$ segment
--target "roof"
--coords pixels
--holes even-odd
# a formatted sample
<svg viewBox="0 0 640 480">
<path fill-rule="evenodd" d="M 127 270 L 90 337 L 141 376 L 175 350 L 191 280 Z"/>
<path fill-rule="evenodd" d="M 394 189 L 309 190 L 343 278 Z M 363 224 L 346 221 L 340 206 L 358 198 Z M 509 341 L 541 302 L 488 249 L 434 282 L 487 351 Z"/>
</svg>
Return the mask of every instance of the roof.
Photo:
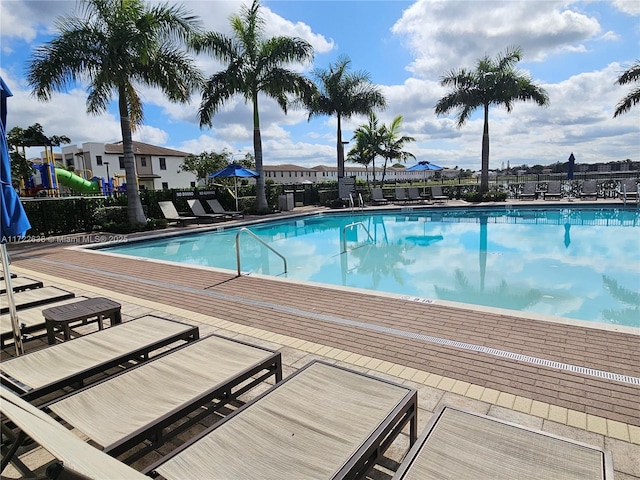
<svg viewBox="0 0 640 480">
<path fill-rule="evenodd" d="M 135 141 L 133 143 L 134 154 L 139 155 L 160 156 L 187 157 L 190 153 L 180 151 L 157 146 Z M 123 142 L 118 142 L 113 144 L 105 144 L 105 154 L 123 154 Z"/>
</svg>

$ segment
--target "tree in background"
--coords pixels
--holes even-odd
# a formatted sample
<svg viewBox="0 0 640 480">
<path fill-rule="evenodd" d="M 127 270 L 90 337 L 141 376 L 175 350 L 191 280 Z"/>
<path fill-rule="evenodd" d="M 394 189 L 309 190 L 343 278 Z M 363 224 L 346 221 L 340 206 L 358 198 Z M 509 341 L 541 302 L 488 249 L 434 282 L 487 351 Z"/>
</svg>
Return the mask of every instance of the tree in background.
<svg viewBox="0 0 640 480">
<path fill-rule="evenodd" d="M 265 191 L 265 178 L 263 168 L 263 159 L 258 100 L 259 94 L 264 94 L 274 99 L 285 113 L 294 100 L 304 100 L 310 97 L 314 87 L 312 83 L 303 76 L 284 67 L 290 64 L 309 62 L 313 60 L 313 46 L 301 38 L 281 36 L 264 39 L 264 20 L 259 14 L 260 2 L 254 0 L 251 7 L 243 6 L 240 15 L 231 16 L 232 38 L 216 32 L 209 32 L 198 37 L 192 44 L 198 52 L 206 52 L 226 65 L 226 69 L 214 74 L 207 79 L 203 87 L 202 99 L 199 110 L 200 125 L 212 126 L 212 117 L 230 98 L 237 94 L 242 95 L 246 102 L 251 102 L 253 109 L 253 141 L 256 171 L 260 175 L 256 180 L 256 210 L 265 212 L 268 208 Z"/>
<path fill-rule="evenodd" d="M 370 112 L 368 124 L 361 125 L 355 129 L 352 140 L 355 140 L 355 146 L 348 152 L 347 157 L 348 161 L 364 165 L 366 169 L 371 163 L 373 178 L 373 188 L 376 184 L 375 158 L 379 153 L 379 148 L 380 144 L 379 133 L 378 119 L 374 112 Z"/>
<path fill-rule="evenodd" d="M 201 76 L 194 63 L 184 48 L 189 37 L 200 28 L 197 19 L 180 6 L 161 4 L 146 5 L 142 0 L 83 0 L 77 16 L 61 16 L 57 22 L 58 34 L 53 40 L 35 49 L 28 66 L 28 80 L 35 96 L 42 101 L 49 101 L 54 91 L 63 91 L 80 79 L 88 83 L 87 113 L 98 115 L 106 111 L 113 97 L 117 97 L 122 137 L 127 188 L 128 220 L 133 228 L 147 223 L 139 194 L 133 144 L 132 131 L 143 123 L 143 105 L 138 89 L 140 85 L 160 88 L 170 101 L 188 102 L 192 90 L 200 84 Z"/>
<path fill-rule="evenodd" d="M 416 157 L 411 153 L 404 150 L 406 144 L 415 141 L 414 137 L 399 134 L 403 117 L 399 115 L 388 125 L 381 125 L 378 136 L 380 140 L 379 152 L 384 159 L 382 178 L 383 185 L 388 163 L 390 161 L 396 162 L 397 161 L 406 162 L 407 159 Z"/>
<path fill-rule="evenodd" d="M 195 174 L 198 182 L 202 181 L 206 183 L 212 183 L 208 175 L 224 168 L 231 163 L 234 162 L 239 164 L 246 168 L 255 169 L 255 164 L 253 155 L 247 152 L 242 159 L 235 159 L 233 153 L 225 149 L 219 153 L 214 151 L 208 152 L 205 151 L 198 155 L 188 155 L 180 166 L 180 170 Z M 220 178 L 219 181 L 224 179 Z"/>
<path fill-rule="evenodd" d="M 480 192 L 486 192 L 489 188 L 489 111 L 490 105 L 503 105 L 508 113 L 512 111 L 514 101 L 533 101 L 542 106 L 548 105 L 549 97 L 544 89 L 534 84 L 527 74 L 523 73 L 515 68 L 516 63 L 522 59 L 522 50 L 518 47 L 509 47 L 495 58 L 483 57 L 478 61 L 474 70 L 468 70 L 464 68 L 453 70 L 444 75 L 441 80 L 441 85 L 451 87 L 452 91 L 438 101 L 434 112 L 439 116 L 445 115 L 457 108 L 457 125 L 459 129 L 477 108 L 482 107 L 484 115 L 484 125 L 482 143 Z"/>
<path fill-rule="evenodd" d="M 386 107 L 386 101 L 379 88 L 370 82 L 370 75 L 365 71 L 349 72 L 351 61 L 348 57 L 342 56 L 325 70 L 319 69 L 314 71 L 318 89 L 316 94 L 308 105 L 310 119 L 316 116 L 325 115 L 337 117 L 337 137 L 336 141 L 338 178 L 338 192 L 340 196 L 344 182 L 344 144 L 342 140 L 342 120 L 358 114 L 367 115 L 375 109 Z"/>
<path fill-rule="evenodd" d="M 630 93 L 619 102 L 614 113 L 614 118 L 629 111 L 631 107 L 640 103 L 640 86 L 637 86 L 632 89 Z M 625 85 L 640 81 L 640 61 L 636 61 L 632 66 L 620 75 L 620 76 L 617 80 L 618 85 Z"/>
</svg>

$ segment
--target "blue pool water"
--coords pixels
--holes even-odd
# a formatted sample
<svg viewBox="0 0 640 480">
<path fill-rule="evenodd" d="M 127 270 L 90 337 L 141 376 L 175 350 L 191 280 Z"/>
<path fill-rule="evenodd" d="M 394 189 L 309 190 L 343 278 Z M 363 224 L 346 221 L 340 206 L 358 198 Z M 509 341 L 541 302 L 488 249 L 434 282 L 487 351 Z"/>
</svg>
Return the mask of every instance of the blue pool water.
<svg viewBox="0 0 640 480">
<path fill-rule="evenodd" d="M 640 213 L 636 210 L 579 208 L 547 209 L 503 208 L 497 209 L 449 209 L 323 214 L 251 225 L 249 230 L 287 258 L 288 271 L 285 275 L 282 260 L 245 232 L 239 235 L 242 271 L 399 294 L 426 299 L 453 301 L 600 322 L 640 327 Z M 235 244 L 237 228 L 108 247 L 107 252 L 168 261 L 237 270 Z"/>
</svg>

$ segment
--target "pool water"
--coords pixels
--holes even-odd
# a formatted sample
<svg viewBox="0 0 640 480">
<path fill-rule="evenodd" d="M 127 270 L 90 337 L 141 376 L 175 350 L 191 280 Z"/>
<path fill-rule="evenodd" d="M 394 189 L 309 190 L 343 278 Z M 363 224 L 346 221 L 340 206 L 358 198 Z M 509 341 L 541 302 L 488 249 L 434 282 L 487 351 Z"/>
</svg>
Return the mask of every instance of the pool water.
<svg viewBox="0 0 640 480">
<path fill-rule="evenodd" d="M 640 327 L 640 213 L 636 210 L 590 208 L 534 209 L 504 207 L 499 209 L 405 209 L 387 212 L 323 214 L 251 225 L 249 230 L 286 258 L 288 272 L 284 274 L 284 261 L 245 232 L 240 234 L 240 254 L 242 271 L 399 294 L 434 301 L 439 299 L 598 322 Z M 235 244 L 237 228 L 127 244 L 106 248 L 108 252 L 189 264 L 237 270 Z"/>
</svg>

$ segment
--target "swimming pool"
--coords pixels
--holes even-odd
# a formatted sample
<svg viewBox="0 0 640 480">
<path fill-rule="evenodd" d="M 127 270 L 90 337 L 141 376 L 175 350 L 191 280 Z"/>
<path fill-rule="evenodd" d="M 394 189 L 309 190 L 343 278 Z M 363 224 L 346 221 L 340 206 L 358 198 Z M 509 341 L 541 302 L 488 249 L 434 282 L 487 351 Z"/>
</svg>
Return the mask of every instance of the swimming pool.
<svg viewBox="0 0 640 480">
<path fill-rule="evenodd" d="M 247 233 L 239 235 L 242 271 L 308 281 L 394 293 L 430 300 L 445 300 L 590 321 L 640 327 L 640 213 L 636 210 L 593 208 L 558 208 L 536 209 L 503 207 L 496 209 L 472 208 L 405 209 L 401 210 L 320 214 L 250 225 L 250 231 L 286 258 L 287 270 L 285 275 L 283 260 Z M 214 231 L 118 245 L 103 249 L 111 253 L 226 269 L 237 270 L 235 242 L 239 227 Z"/>
</svg>

